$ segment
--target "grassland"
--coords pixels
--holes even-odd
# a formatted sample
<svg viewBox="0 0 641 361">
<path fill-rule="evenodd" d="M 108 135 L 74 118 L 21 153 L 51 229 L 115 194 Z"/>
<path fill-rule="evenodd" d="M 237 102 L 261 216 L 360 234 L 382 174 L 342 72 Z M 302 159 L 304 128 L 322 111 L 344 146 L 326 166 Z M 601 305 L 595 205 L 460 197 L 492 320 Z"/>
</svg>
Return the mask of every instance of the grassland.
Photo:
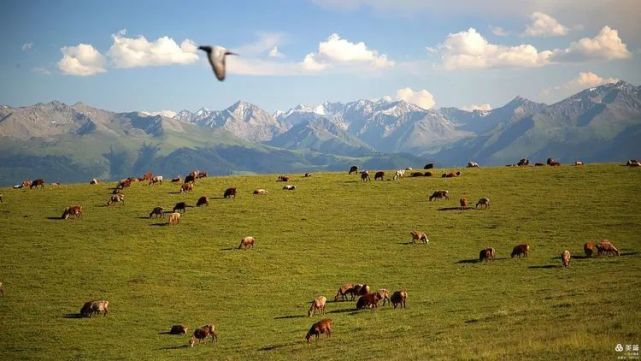
<svg viewBox="0 0 641 361">
<path fill-rule="evenodd" d="M 469 359 L 616 360 L 615 344 L 641 344 L 641 232 L 641 200 L 638 194 L 641 172 L 627 167 L 589 164 L 584 167 L 549 167 L 464 169 L 462 178 L 409 178 L 364 184 L 346 173 L 316 173 L 310 178 L 293 175 L 294 192 L 282 191 L 274 175 L 206 178 L 198 183 L 193 194 L 176 194 L 178 186 L 167 182 L 159 187 L 136 184 L 125 191 L 126 205 L 105 206 L 112 185 L 69 185 L 41 190 L 1 190 L 5 201 L 0 206 L 0 281 L 4 283 L 6 296 L 0 298 L 0 360 L 172 360 L 176 359 L 259 360 L 314 360 L 378 358 L 388 360 Z M 320 293 L 332 299 L 340 283 L 365 282 L 373 288 L 408 289 L 408 307 L 403 310 L 387 308 L 354 312 L 354 302 L 328 303 L 328 316 L 334 320 L 334 335 L 307 346 L 303 338 L 310 325 L 321 317 L 307 318 L 308 301 Z M 201 194 L 212 197 L 209 207 L 189 208 L 178 226 L 170 227 L 145 217 L 154 206 L 170 207 L 182 199 L 193 205 Z M 188 337 L 160 334 L 178 322 L 192 328 L 213 322 L 219 331 L 219 343 L 186 348 Z M 608 238 L 623 252 L 621 257 L 580 258 L 584 241 Z M 109 316 L 80 319 L 64 317 L 78 312 L 85 300 L 106 299 L 111 302 Z M 461 194 L 473 201 L 485 195 L 493 202 L 488 210 L 440 210 L 457 206 Z M 85 213 L 82 219 L 58 220 L 64 206 L 81 203 Z M 498 259 L 489 265 L 475 262 L 480 248 L 495 246 Z M 531 245 L 530 258 L 510 259 L 511 247 L 524 241 Z M 408 244 L 410 229 L 426 230 L 430 239 L 429 245 Z M 450 201 L 427 202 L 429 193 L 446 188 L 453 197 Z M 245 251 L 235 249 L 244 235 L 255 235 L 257 248 Z M 559 254 L 567 247 L 574 256 L 570 269 L 562 269 Z M 240 189 L 236 200 L 222 199 L 222 192 L 231 185 Z M 261 187 L 271 191 L 266 197 L 252 196 L 251 190 Z"/>
</svg>

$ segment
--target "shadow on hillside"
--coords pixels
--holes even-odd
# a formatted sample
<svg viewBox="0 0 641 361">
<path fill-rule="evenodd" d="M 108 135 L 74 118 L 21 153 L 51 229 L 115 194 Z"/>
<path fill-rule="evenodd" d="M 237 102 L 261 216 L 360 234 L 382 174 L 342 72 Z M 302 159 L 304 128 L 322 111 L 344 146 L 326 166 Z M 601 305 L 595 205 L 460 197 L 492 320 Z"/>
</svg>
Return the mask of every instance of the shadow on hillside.
<svg viewBox="0 0 641 361">
<path fill-rule="evenodd" d="M 270 351 L 275 350 L 289 346 L 293 346 L 300 342 L 286 342 L 288 343 L 283 343 L 272 345 L 262 347 L 257 350 L 259 351 Z"/>
<path fill-rule="evenodd" d="M 186 334 L 181 334 L 173 333 L 173 334 L 169 331 L 162 331 L 157 334 L 166 335 L 170 335 L 183 336 Z"/>
<path fill-rule="evenodd" d="M 69 319 L 78 319 L 83 318 L 82 314 L 78 313 L 67 313 L 66 315 L 65 313 L 63 317 Z"/>
<path fill-rule="evenodd" d="M 295 315 L 279 316 L 273 318 L 275 319 L 288 319 L 303 318 L 307 317 L 307 316 L 299 314 L 300 315 Z"/>
<path fill-rule="evenodd" d="M 562 268 L 562 265 L 531 265 L 533 266 L 528 266 L 528 268 L 533 269 L 547 269 L 558 268 Z"/>
<path fill-rule="evenodd" d="M 405 241 L 407 242 L 397 242 L 397 244 L 404 245 L 427 245 L 426 243 L 410 241 Z"/>
<path fill-rule="evenodd" d="M 166 346 L 159 348 L 159 350 L 171 350 L 180 349 L 189 348 L 189 345 L 185 344 L 182 345 Z"/>
<path fill-rule="evenodd" d="M 468 259 L 457 261 L 456 264 L 467 264 L 480 263 L 480 260 L 477 258 L 473 259 Z"/>
<path fill-rule="evenodd" d="M 151 226 L 167 226 L 170 224 L 166 222 L 162 222 L 164 223 L 155 223 L 149 225 Z"/>
<path fill-rule="evenodd" d="M 640 253 L 635 251 L 636 252 L 624 252 L 620 253 L 620 256 L 630 256 L 637 255 Z"/>
<path fill-rule="evenodd" d="M 475 208 L 469 207 L 463 207 L 465 208 L 457 207 L 445 207 L 443 208 L 438 208 L 439 211 L 450 211 L 461 210 L 459 211 L 468 210 L 475 210 Z"/>
<path fill-rule="evenodd" d="M 328 314 L 335 314 L 346 313 L 355 314 L 359 312 L 353 308 L 348 308 L 350 309 L 346 309 L 334 310 L 326 312 Z"/>
<path fill-rule="evenodd" d="M 58 216 L 59 217 L 47 217 L 47 219 L 52 220 L 64 220 L 64 219 Z"/>
<path fill-rule="evenodd" d="M 239 248 L 237 247 L 228 247 L 226 248 L 222 248 L 219 250 L 224 251 L 231 251 L 236 250 Z"/>
</svg>

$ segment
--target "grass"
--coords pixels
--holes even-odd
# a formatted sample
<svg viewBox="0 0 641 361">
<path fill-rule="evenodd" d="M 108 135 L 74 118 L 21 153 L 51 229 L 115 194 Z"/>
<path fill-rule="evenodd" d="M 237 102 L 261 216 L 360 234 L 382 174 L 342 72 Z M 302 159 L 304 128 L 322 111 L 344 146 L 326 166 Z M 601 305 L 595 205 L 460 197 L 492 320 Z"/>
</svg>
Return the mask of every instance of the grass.
<svg viewBox="0 0 641 361">
<path fill-rule="evenodd" d="M 422 177 L 362 184 L 358 177 L 340 173 L 316 173 L 310 178 L 292 175 L 296 191 L 283 191 L 273 175 L 205 178 L 197 184 L 192 194 L 178 194 L 178 186 L 167 182 L 159 187 L 136 184 L 125 191 L 126 205 L 105 206 L 112 185 L 68 185 L 40 190 L 1 190 L 5 201 L 0 206 L 0 281 L 4 283 L 5 296 L 0 298 L 0 359 L 131 360 L 216 359 L 229 360 L 354 359 L 369 355 L 391 360 L 462 359 L 615 359 L 615 344 L 637 344 L 641 337 L 639 303 L 641 296 L 641 201 L 637 194 L 641 178 L 640 170 L 608 164 L 582 166 L 463 169 L 463 177 L 450 179 Z M 406 310 L 386 308 L 354 312 L 354 302 L 329 302 L 326 315 L 334 320 L 334 335 L 307 346 L 304 334 L 320 316 L 306 317 L 308 302 L 321 293 L 331 300 L 343 282 L 362 282 L 374 288 L 407 289 L 409 296 Z M 192 328 L 213 322 L 219 331 L 219 343 L 186 348 L 188 337 L 160 334 L 179 322 Z M 182 199 L 193 205 L 201 194 L 211 196 L 209 207 L 189 208 L 178 226 L 164 226 L 163 221 L 145 218 L 154 206 L 169 208 Z M 581 258 L 583 242 L 605 238 L 612 240 L 624 255 L 617 257 Z M 104 299 L 110 300 L 110 316 L 80 319 L 64 317 L 78 312 L 85 300 Z M 484 195 L 493 203 L 488 210 L 440 210 L 457 206 L 461 194 L 474 202 Z M 64 206 L 82 204 L 83 219 L 58 220 Z M 498 260 L 488 264 L 476 263 L 480 248 L 495 246 Z M 511 247 L 524 241 L 531 245 L 530 258 L 510 259 Z M 429 245 L 408 245 L 412 228 L 428 232 Z M 245 251 L 235 249 L 245 234 L 257 237 L 257 248 Z M 428 195 L 438 189 L 449 189 L 452 200 L 427 202 Z M 566 248 L 574 254 L 570 269 L 562 269 L 559 254 Z M 225 187 L 238 186 L 239 193 L 236 200 L 221 199 Z M 254 188 L 268 188 L 269 196 L 252 196 Z"/>
</svg>

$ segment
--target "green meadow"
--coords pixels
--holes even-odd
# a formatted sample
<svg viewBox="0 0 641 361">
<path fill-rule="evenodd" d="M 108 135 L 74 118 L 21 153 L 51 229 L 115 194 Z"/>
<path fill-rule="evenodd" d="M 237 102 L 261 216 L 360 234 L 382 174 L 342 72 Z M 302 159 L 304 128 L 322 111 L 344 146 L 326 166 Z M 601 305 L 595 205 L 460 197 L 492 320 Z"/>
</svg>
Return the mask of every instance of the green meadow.
<svg viewBox="0 0 641 361">
<path fill-rule="evenodd" d="M 125 205 L 105 206 L 115 183 L 95 185 L 78 184 L 30 190 L 2 189 L 3 201 L 0 205 L 0 278 L 6 294 L 0 298 L 0 360 L 352 360 L 359 359 L 410 360 L 469 359 L 616 360 L 616 344 L 641 344 L 641 196 L 641 170 L 612 164 L 589 164 L 585 166 L 462 169 L 461 178 L 440 178 L 445 169 L 434 170 L 437 177 L 406 178 L 392 182 L 393 171 L 386 171 L 386 180 L 362 183 L 358 176 L 342 173 L 315 173 L 309 178 L 290 173 L 296 191 L 284 191 L 274 175 L 212 177 L 199 180 L 192 193 L 178 194 L 179 185 L 168 182 L 154 186 L 137 183 L 125 190 Z M 355 310 L 355 302 L 332 302 L 339 286 L 346 282 L 366 283 L 373 289 L 408 290 L 407 309 Z M 323 316 L 306 317 L 310 301 L 319 294 L 329 298 L 326 317 L 333 319 L 333 334 L 308 345 L 303 338 L 311 325 Z M 202 194 L 210 197 L 210 206 L 188 209 L 177 226 L 164 225 L 165 220 L 146 218 L 154 206 L 170 209 L 181 200 L 193 205 Z M 621 257 L 584 258 L 583 245 L 587 240 L 609 239 L 621 250 Z M 74 318 L 85 301 L 96 299 L 110 300 L 108 317 Z M 213 322 L 219 334 L 218 342 L 187 346 L 193 328 Z M 473 206 L 480 197 L 489 197 L 492 205 L 486 210 L 456 210 L 460 196 L 466 196 Z M 83 206 L 83 218 L 59 220 L 64 208 L 75 203 Z M 496 261 L 478 264 L 479 250 L 490 245 L 498 250 Z M 510 258 L 511 249 L 519 243 L 528 243 L 532 249 L 528 258 Z M 425 230 L 430 240 L 428 245 L 410 244 L 410 230 Z M 190 328 L 188 335 L 174 336 L 161 333 L 181 322 Z M 258 240 L 255 249 L 237 250 L 241 237 L 253 235 Z M 451 199 L 428 202 L 428 197 L 434 190 L 448 190 Z M 569 269 L 561 268 L 560 253 L 567 248 L 573 256 Z M 226 187 L 238 187 L 237 199 L 222 199 Z M 251 195 L 256 187 L 269 190 L 266 196 Z"/>
</svg>

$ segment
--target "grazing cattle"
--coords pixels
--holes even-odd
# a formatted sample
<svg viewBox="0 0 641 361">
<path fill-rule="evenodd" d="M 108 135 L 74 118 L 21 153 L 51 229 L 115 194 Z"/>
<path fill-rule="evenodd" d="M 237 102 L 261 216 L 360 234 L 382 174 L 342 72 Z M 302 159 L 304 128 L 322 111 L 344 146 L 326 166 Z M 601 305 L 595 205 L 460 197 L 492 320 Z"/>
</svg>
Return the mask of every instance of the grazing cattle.
<svg viewBox="0 0 641 361">
<path fill-rule="evenodd" d="M 163 182 L 163 176 L 153 176 L 149 181 L 149 185 L 152 185 L 158 183 L 162 184 Z"/>
<path fill-rule="evenodd" d="M 431 201 L 435 199 L 442 199 L 444 198 L 449 200 L 448 191 L 446 190 L 439 190 L 439 191 L 432 192 L 434 193 L 429 197 L 429 201 Z"/>
<path fill-rule="evenodd" d="M 207 196 L 201 196 L 197 201 L 196 206 L 199 207 L 204 205 L 208 206 L 209 205 L 209 201 Z"/>
<path fill-rule="evenodd" d="M 178 183 L 182 182 L 182 178 L 179 176 L 176 177 L 171 179 L 171 182 L 174 183 Z"/>
<path fill-rule="evenodd" d="M 37 188 L 37 187 L 44 188 L 45 182 L 43 179 L 37 179 L 33 181 L 30 186 L 30 189 Z"/>
<path fill-rule="evenodd" d="M 101 300 L 97 301 L 92 301 L 86 302 L 83 306 L 80 311 L 81 316 L 86 317 L 90 317 L 96 314 L 103 314 L 103 317 L 108 315 L 108 311 L 109 301 Z"/>
<path fill-rule="evenodd" d="M 480 198 L 475 207 L 476 208 L 489 208 L 490 204 L 490 199 L 486 197 L 481 197 L 483 198 Z"/>
<path fill-rule="evenodd" d="M 204 178 L 208 176 L 208 173 L 204 171 L 200 171 L 195 177 L 197 179 L 199 179 Z"/>
<path fill-rule="evenodd" d="M 131 186 L 132 180 L 128 178 L 127 179 L 123 179 L 119 181 L 116 187 L 116 189 L 123 189 Z"/>
<path fill-rule="evenodd" d="M 120 202 L 123 206 L 124 204 L 124 194 L 113 194 L 110 198 L 108 202 L 107 201 L 107 206 L 108 206 L 112 204 Z"/>
<path fill-rule="evenodd" d="M 190 183 L 194 183 L 196 178 L 194 175 L 190 174 L 185 177 L 184 182 L 185 184 Z"/>
<path fill-rule="evenodd" d="M 529 255 L 530 248 L 528 244 L 521 244 L 514 247 L 512 252 L 511 254 L 511 258 L 514 258 L 515 256 L 519 257 L 519 258 L 523 256 L 526 257 Z"/>
<path fill-rule="evenodd" d="M 176 225 L 180 222 L 181 214 L 182 213 L 174 212 L 172 213 L 170 213 L 168 219 L 168 224 L 171 225 Z"/>
<path fill-rule="evenodd" d="M 21 182 L 21 187 L 19 188 L 30 188 L 33 182 L 30 180 L 23 180 L 22 184 Z"/>
<path fill-rule="evenodd" d="M 311 303 L 310 309 L 308 311 L 308 316 L 310 317 L 316 313 L 317 312 L 319 312 L 324 315 L 325 313 L 325 307 L 327 299 L 325 296 L 317 296 Z"/>
<path fill-rule="evenodd" d="M 493 261 L 495 258 L 496 252 L 494 248 L 490 247 L 489 247 L 480 251 L 479 257 L 479 261 L 481 262 L 486 261 L 484 262 Z"/>
<path fill-rule="evenodd" d="M 358 173 L 358 167 L 356 166 L 351 166 L 348 174 L 351 175 L 353 173 Z"/>
<path fill-rule="evenodd" d="M 304 174 L 304 177 L 311 177 L 312 175 L 312 174 L 308 172 Z"/>
<path fill-rule="evenodd" d="M 530 162 L 529 161 L 527 158 L 524 158 L 520 160 L 517 164 L 517 166 L 528 166 Z"/>
<path fill-rule="evenodd" d="M 600 255 L 614 255 L 619 256 L 620 254 L 618 249 L 608 240 L 602 240 L 596 245 L 599 256 Z"/>
<path fill-rule="evenodd" d="M 533 165 L 537 167 L 543 166 L 547 165 L 546 164 L 539 162 L 537 162 Z"/>
<path fill-rule="evenodd" d="M 462 174 L 460 173 L 462 172 L 459 171 L 455 172 L 443 173 L 442 176 L 444 178 L 449 178 L 458 177 Z"/>
<path fill-rule="evenodd" d="M 162 207 L 157 207 L 153 208 L 149 215 L 150 220 L 152 217 L 152 216 L 163 218 L 164 215 Z"/>
<path fill-rule="evenodd" d="M 383 301 L 383 304 L 381 305 L 385 306 L 385 304 L 390 304 L 391 306 L 390 294 L 388 290 L 384 288 L 382 288 L 378 290 L 377 293 L 379 295 L 379 299 Z"/>
<path fill-rule="evenodd" d="M 570 261 L 571 255 L 569 250 L 564 250 L 561 255 L 561 259 L 562 261 L 563 267 L 567 267 L 566 268 L 570 266 Z"/>
<path fill-rule="evenodd" d="M 331 337 L 332 319 L 323 319 L 313 324 L 308 332 L 305 337 L 308 344 L 312 336 L 316 336 L 316 341 L 318 341 L 320 335 L 325 333 L 329 337 Z"/>
<path fill-rule="evenodd" d="M 404 176 L 405 172 L 405 170 L 399 169 L 398 171 L 397 169 L 393 178 L 393 180 L 398 180 Z"/>
<path fill-rule="evenodd" d="M 233 187 L 231 188 L 227 188 L 224 193 L 224 198 L 229 198 L 233 197 L 234 198 L 236 197 L 237 189 L 238 188 Z"/>
<path fill-rule="evenodd" d="M 433 169 L 434 167 L 434 163 L 429 163 L 425 165 L 424 168 L 425 169 Z"/>
<path fill-rule="evenodd" d="M 383 181 L 384 179 L 384 174 L 386 174 L 382 171 L 379 171 L 375 173 L 375 181 L 378 180 L 379 180 Z"/>
<path fill-rule="evenodd" d="M 185 203 L 187 202 L 179 202 L 177 203 L 176 203 L 173 209 L 173 212 L 178 212 L 180 211 L 185 212 L 187 207 L 194 207 Z"/>
<path fill-rule="evenodd" d="M 4 296 L 4 288 L 2 282 L 0 282 L 0 296 Z"/>
<path fill-rule="evenodd" d="M 194 185 L 193 181 L 188 183 L 186 183 L 182 184 L 180 191 L 180 193 L 184 192 L 193 191 Z"/>
<path fill-rule="evenodd" d="M 583 166 L 584 164 L 584 162 L 582 161 L 575 161 L 574 165 L 577 166 Z"/>
<path fill-rule="evenodd" d="M 0 194 L 0 203 L 3 203 L 3 196 L 4 195 Z"/>
<path fill-rule="evenodd" d="M 410 232 L 410 233 L 412 237 L 412 242 L 415 243 L 418 241 L 419 241 L 422 243 L 427 244 L 429 241 L 427 237 L 426 233 L 420 231 L 414 230 Z"/>
<path fill-rule="evenodd" d="M 286 190 L 295 190 L 296 188 L 296 186 L 294 185 L 286 185 L 281 189 Z"/>
<path fill-rule="evenodd" d="M 216 333 L 214 325 L 208 324 L 210 325 L 205 325 L 199 328 L 194 330 L 192 339 L 195 340 L 193 341 L 198 340 L 198 344 L 199 343 L 204 340 L 208 337 L 211 337 L 212 341 L 213 344 L 217 339 L 217 333 Z M 196 343 L 194 342 L 190 342 L 193 348 L 193 343 Z"/>
<path fill-rule="evenodd" d="M 256 240 L 253 236 L 247 236 L 242 238 L 239 246 L 238 249 L 244 249 L 253 248 L 255 244 Z"/>
<path fill-rule="evenodd" d="M 281 176 L 283 175 L 279 176 L 278 175 L 277 182 L 287 182 L 291 179 L 287 176 Z"/>
<path fill-rule="evenodd" d="M 356 296 L 360 296 L 365 295 L 370 293 L 370 288 L 368 285 L 364 284 L 355 284 L 353 287 L 353 294 Z"/>
<path fill-rule="evenodd" d="M 407 291 L 404 290 L 400 291 L 396 291 L 391 295 L 390 299 L 395 310 L 399 305 L 402 309 L 406 307 L 406 301 L 408 296 Z"/>
<path fill-rule="evenodd" d="M 188 327 L 185 326 L 181 324 L 182 325 L 173 325 L 170 330 L 169 333 L 173 335 L 183 335 L 187 333 Z"/>
<path fill-rule="evenodd" d="M 371 179 L 367 170 L 360 172 L 361 179 L 363 182 L 367 182 L 371 181 Z"/>
<path fill-rule="evenodd" d="M 359 298 L 357 302 L 356 307 L 358 310 L 365 308 L 377 308 L 378 304 L 380 300 L 380 296 L 377 292 L 375 293 L 369 293 L 364 295 Z"/>
<path fill-rule="evenodd" d="M 140 180 L 143 181 L 151 181 L 153 177 L 153 173 L 151 171 L 147 171 Z"/>
<path fill-rule="evenodd" d="M 467 209 L 468 207 L 468 201 L 466 197 L 463 197 L 459 199 L 460 209 Z"/>
<path fill-rule="evenodd" d="M 423 173 L 421 172 L 414 172 L 410 175 L 413 177 L 422 177 L 423 175 Z"/>
<path fill-rule="evenodd" d="M 92 178 L 90 182 L 90 185 L 95 185 L 99 184 L 99 182 L 96 178 Z"/>
<path fill-rule="evenodd" d="M 62 184 L 59 182 L 54 182 L 50 184 L 55 187 L 58 187 Z"/>
<path fill-rule="evenodd" d="M 333 301 L 337 302 L 340 296 L 341 300 L 346 300 L 348 294 L 351 295 L 351 299 L 355 298 L 354 297 L 354 285 L 351 283 L 348 283 L 344 284 L 339 288 L 335 297 Z"/>
<path fill-rule="evenodd" d="M 626 166 L 633 167 L 641 167 L 641 161 L 637 160 L 629 160 L 626 162 Z"/>
<path fill-rule="evenodd" d="M 590 241 L 589 241 L 584 244 L 584 250 L 586 257 L 592 257 L 592 256 L 597 250 L 597 248 L 594 242 Z"/>
<path fill-rule="evenodd" d="M 431 177 L 433 174 L 432 172 L 428 171 L 424 173 L 423 176 L 427 177 Z"/>
<path fill-rule="evenodd" d="M 548 158 L 546 162 L 547 165 L 552 166 L 560 166 L 560 163 L 557 161 L 551 158 Z"/>
<path fill-rule="evenodd" d="M 257 189 L 253 191 L 253 194 L 256 195 L 264 195 L 268 194 L 268 191 L 264 189 Z"/>
<path fill-rule="evenodd" d="M 479 166 L 479 164 L 477 162 L 471 161 L 469 163 L 468 161 L 467 167 L 470 168 L 478 168 Z"/>
<path fill-rule="evenodd" d="M 61 219 L 67 219 L 71 216 L 73 216 L 77 218 L 80 218 L 82 213 L 82 207 L 78 205 L 73 205 L 64 209 Z"/>
</svg>

